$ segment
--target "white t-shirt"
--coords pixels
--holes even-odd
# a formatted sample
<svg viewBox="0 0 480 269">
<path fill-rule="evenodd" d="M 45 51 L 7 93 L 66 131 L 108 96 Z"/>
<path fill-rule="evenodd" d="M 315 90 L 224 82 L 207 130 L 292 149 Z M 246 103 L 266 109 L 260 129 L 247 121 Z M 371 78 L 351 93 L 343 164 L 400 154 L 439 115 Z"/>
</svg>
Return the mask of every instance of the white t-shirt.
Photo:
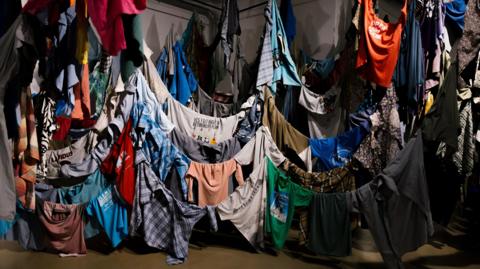
<svg viewBox="0 0 480 269">
<path fill-rule="evenodd" d="M 180 103 L 172 98 L 168 98 L 167 101 L 168 106 L 166 115 L 170 120 L 180 131 L 197 140 L 205 143 L 216 144 L 226 140 L 232 138 L 240 121 L 245 115 L 243 111 L 237 114 L 223 118 L 213 117 L 200 114 L 184 106 Z"/>
</svg>

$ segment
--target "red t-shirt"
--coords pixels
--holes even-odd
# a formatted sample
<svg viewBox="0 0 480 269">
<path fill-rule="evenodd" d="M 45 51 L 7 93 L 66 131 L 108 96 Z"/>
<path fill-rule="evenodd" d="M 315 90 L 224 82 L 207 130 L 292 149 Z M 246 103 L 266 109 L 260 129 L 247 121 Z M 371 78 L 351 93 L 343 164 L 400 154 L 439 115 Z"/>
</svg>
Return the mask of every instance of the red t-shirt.
<svg viewBox="0 0 480 269">
<path fill-rule="evenodd" d="M 130 134 L 132 127 L 132 120 L 130 119 L 127 123 L 117 141 L 113 146 L 107 158 L 102 162 L 101 169 L 104 174 L 115 176 L 118 191 L 122 197 L 129 205 L 133 204 L 135 188 L 135 173 L 134 166 L 135 158 L 133 144 Z"/>
<path fill-rule="evenodd" d="M 360 7 L 362 7 L 364 12 L 363 23 L 363 29 L 360 35 L 356 66 L 360 76 L 369 81 L 373 82 L 382 87 L 390 87 L 393 73 L 397 63 L 401 41 L 401 36 L 404 25 L 406 21 L 407 11 L 407 0 L 405 0 L 397 23 L 387 23 L 376 16 L 373 6 L 372 0 L 359 0 Z"/>
</svg>

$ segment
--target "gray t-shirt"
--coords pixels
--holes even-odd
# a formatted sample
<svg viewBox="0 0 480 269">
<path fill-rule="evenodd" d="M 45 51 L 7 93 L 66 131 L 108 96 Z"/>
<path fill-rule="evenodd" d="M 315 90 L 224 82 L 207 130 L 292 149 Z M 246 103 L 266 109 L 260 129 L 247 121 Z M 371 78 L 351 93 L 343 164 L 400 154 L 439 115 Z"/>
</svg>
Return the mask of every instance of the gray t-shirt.
<svg viewBox="0 0 480 269">
<path fill-rule="evenodd" d="M 242 149 L 240 141 L 236 138 L 231 138 L 229 139 L 214 145 L 202 143 L 186 135 L 176 128 L 175 128 L 169 133 L 169 137 L 173 144 L 181 151 L 190 159 L 195 162 L 208 163 L 217 163 L 226 161 L 231 159 Z"/>
<path fill-rule="evenodd" d="M 274 143 L 266 127 L 260 127 L 257 131 L 255 138 L 250 141 L 235 157 L 236 161 L 242 165 L 246 165 L 253 164 L 253 170 L 242 186 L 237 187 L 234 192 L 229 195 L 230 196 L 217 206 L 217 212 L 222 220 L 230 220 L 248 241 L 255 247 L 263 247 L 264 235 L 264 219 L 267 194 L 266 176 L 266 158 L 268 157 L 276 166 L 280 166 L 286 159 Z"/>
<path fill-rule="evenodd" d="M 245 116 L 245 112 L 241 112 L 237 114 L 224 118 L 213 117 L 200 114 L 188 108 L 172 98 L 168 98 L 167 101 L 168 106 L 166 114 L 172 123 L 182 132 L 201 142 L 213 144 L 219 143 L 233 137 L 234 134 L 241 119 Z"/>
<path fill-rule="evenodd" d="M 207 115 L 217 117 L 227 117 L 233 114 L 234 106 L 233 102 L 228 104 L 217 102 L 215 100 L 199 87 L 198 90 L 198 98 L 197 103 L 194 104 L 194 108 L 193 110 L 204 115 Z"/>
<path fill-rule="evenodd" d="M 90 153 L 94 144 L 95 144 L 93 140 L 95 140 L 97 136 L 93 131 L 91 131 L 69 146 L 61 149 L 55 150 L 47 150 L 44 155 L 42 165 L 46 166 L 45 167 L 46 174 L 45 176 L 47 180 L 54 180 L 64 178 L 61 173 L 61 166 L 65 164 L 70 164 L 81 163 Z"/>
<path fill-rule="evenodd" d="M 319 138 L 334 137 L 339 133 L 343 132 L 344 128 L 343 124 L 346 116 L 346 110 L 340 106 L 340 88 L 335 86 L 324 94 L 318 94 L 311 91 L 304 86 L 302 87 L 299 99 L 299 104 L 307 110 L 308 116 L 308 122 L 310 137 L 315 138 Z"/>
<path fill-rule="evenodd" d="M 275 164 L 284 162 L 285 158 L 278 148 L 273 139 L 268 128 L 262 125 L 256 132 L 255 137 L 250 140 L 235 157 L 236 161 L 243 166 L 253 164 L 253 170 L 262 163 L 265 156 L 269 156 Z"/>
</svg>

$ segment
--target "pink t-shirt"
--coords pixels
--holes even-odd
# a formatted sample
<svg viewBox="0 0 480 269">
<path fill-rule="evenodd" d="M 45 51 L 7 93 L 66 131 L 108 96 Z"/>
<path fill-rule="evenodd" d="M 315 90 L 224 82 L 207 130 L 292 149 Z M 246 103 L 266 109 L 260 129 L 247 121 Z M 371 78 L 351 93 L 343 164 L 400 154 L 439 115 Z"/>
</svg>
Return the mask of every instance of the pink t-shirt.
<svg viewBox="0 0 480 269">
<path fill-rule="evenodd" d="M 243 185 L 244 183 L 243 174 L 240 165 L 233 159 L 224 162 L 212 164 L 208 163 L 200 163 L 192 161 L 186 175 L 186 179 L 189 187 L 188 200 L 193 201 L 193 182 L 195 179 L 198 183 L 198 205 L 202 207 L 206 205 L 217 205 L 228 197 L 229 179 L 235 172 L 235 177 L 239 185 Z"/>
</svg>

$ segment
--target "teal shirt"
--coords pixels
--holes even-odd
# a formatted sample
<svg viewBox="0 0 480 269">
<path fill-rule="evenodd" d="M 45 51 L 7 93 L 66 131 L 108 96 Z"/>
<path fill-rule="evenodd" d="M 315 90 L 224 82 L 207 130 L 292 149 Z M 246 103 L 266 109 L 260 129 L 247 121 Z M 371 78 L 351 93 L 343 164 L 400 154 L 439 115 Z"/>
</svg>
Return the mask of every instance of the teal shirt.
<svg viewBox="0 0 480 269">
<path fill-rule="evenodd" d="M 99 169 L 98 169 L 87 178 L 83 183 L 75 185 L 70 187 L 66 187 L 62 188 L 57 191 L 60 203 L 65 204 L 84 204 L 88 203 L 93 199 L 100 195 L 104 189 L 111 185 L 106 179 L 103 175 Z M 92 218 L 87 220 L 84 232 L 86 239 L 91 238 L 95 236 L 100 233 L 101 227 L 99 222 Z"/>
<path fill-rule="evenodd" d="M 288 176 L 282 171 L 278 169 L 267 156 L 267 192 L 266 219 L 265 224 L 266 232 L 271 235 L 273 242 L 275 248 L 279 249 L 283 248 L 286 239 L 290 228 L 293 217 L 295 207 L 300 206 L 309 206 L 313 196 L 314 192 L 299 185 L 291 181 L 289 176 Z"/>
<path fill-rule="evenodd" d="M 274 64 L 273 76 L 271 89 L 273 93 L 276 93 L 276 83 L 281 81 L 283 85 L 301 86 L 301 82 L 295 65 L 290 53 L 289 47 L 286 34 L 277 4 L 276 0 L 272 0 L 271 11 L 272 22 L 271 37 L 271 42 Z"/>
</svg>

